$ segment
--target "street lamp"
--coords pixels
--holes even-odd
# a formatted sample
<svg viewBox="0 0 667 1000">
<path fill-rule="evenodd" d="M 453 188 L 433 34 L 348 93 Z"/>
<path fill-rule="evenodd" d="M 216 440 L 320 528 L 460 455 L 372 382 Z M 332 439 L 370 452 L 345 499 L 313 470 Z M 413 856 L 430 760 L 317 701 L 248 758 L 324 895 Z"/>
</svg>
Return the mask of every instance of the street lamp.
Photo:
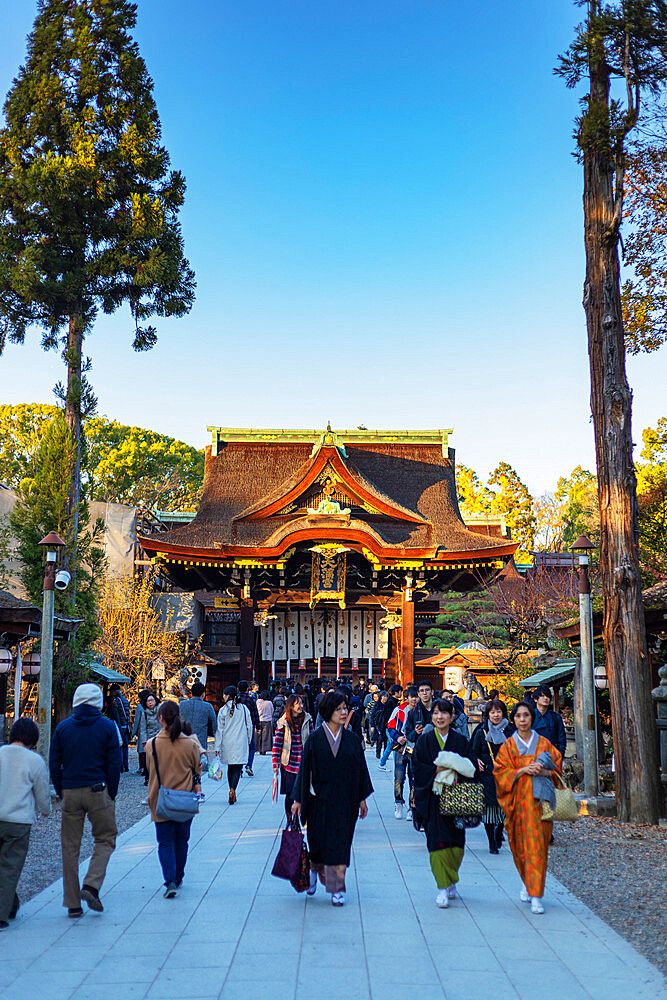
<svg viewBox="0 0 667 1000">
<path fill-rule="evenodd" d="M 43 585 L 43 603 L 40 639 L 41 655 L 38 712 L 39 737 L 38 750 L 48 765 L 48 761 L 51 733 L 52 699 L 52 676 L 54 617 L 54 595 L 56 587 L 64 589 L 62 585 L 64 575 L 70 576 L 62 571 L 57 575 L 56 568 L 60 554 L 65 546 L 65 542 L 52 530 L 38 544 L 43 547 L 45 554 L 45 571 Z"/>
<path fill-rule="evenodd" d="M 596 797 L 599 793 L 599 780 L 597 747 L 596 702 L 594 675 L 593 625 L 590 579 L 589 574 L 589 555 L 595 548 L 594 544 L 583 534 L 571 546 L 572 551 L 578 554 L 580 641 L 580 678 L 583 714 L 584 789 L 587 797 Z"/>
</svg>

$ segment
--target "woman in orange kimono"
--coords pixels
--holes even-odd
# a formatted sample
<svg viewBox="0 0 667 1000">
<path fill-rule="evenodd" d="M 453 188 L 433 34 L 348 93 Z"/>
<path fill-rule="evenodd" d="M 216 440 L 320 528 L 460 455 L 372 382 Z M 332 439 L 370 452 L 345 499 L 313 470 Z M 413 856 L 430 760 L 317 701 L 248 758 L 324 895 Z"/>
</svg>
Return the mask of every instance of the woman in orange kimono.
<svg viewBox="0 0 667 1000">
<path fill-rule="evenodd" d="M 506 829 L 513 858 L 523 883 L 520 897 L 523 902 L 531 901 L 532 913 L 544 913 L 542 901 L 547 871 L 548 849 L 554 822 L 542 820 L 542 801 L 534 797 L 533 778 L 539 776 L 551 779 L 551 772 L 537 759 L 545 752 L 549 754 L 555 769 L 560 773 L 562 765 L 562 757 L 559 751 L 545 738 L 536 733 L 532 728 L 536 710 L 527 702 L 521 702 L 514 709 L 512 718 L 517 730 L 501 747 L 497 754 L 494 769 L 498 801 L 507 817 Z"/>
</svg>

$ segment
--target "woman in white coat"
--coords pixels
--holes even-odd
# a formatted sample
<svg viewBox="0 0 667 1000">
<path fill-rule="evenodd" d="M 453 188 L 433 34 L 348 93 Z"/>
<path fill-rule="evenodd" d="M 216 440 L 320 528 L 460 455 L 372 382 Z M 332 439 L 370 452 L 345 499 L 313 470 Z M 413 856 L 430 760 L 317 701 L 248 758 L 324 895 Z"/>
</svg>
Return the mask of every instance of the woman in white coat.
<svg viewBox="0 0 667 1000">
<path fill-rule="evenodd" d="M 227 764 L 227 769 L 229 788 L 229 805 L 236 803 L 236 791 L 243 767 L 248 761 L 249 748 L 254 732 L 252 721 L 248 708 L 239 701 L 239 694 L 236 686 L 228 686 L 223 693 L 224 703 L 218 713 L 215 740 L 215 753 L 221 764 Z"/>
</svg>

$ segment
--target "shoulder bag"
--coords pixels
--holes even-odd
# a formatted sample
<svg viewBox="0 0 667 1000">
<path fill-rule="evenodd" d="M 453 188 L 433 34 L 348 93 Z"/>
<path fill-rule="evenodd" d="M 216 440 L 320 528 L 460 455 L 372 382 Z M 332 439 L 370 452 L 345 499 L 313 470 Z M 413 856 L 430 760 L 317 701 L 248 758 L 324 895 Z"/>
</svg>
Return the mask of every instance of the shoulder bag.
<svg viewBox="0 0 667 1000">
<path fill-rule="evenodd" d="M 439 810 L 441 815 L 462 820 L 465 827 L 473 827 L 479 825 L 486 808 L 484 789 L 480 782 L 473 780 L 465 780 L 459 779 L 452 785 L 445 785 L 439 797 Z"/>
<path fill-rule="evenodd" d="M 162 785 L 160 777 L 158 761 L 155 744 L 155 737 L 152 741 L 152 749 L 159 789 L 157 802 L 155 810 L 156 815 L 162 819 L 177 822 L 185 822 L 192 819 L 199 812 L 199 801 L 197 796 L 193 791 L 179 790 L 167 788 Z"/>
<path fill-rule="evenodd" d="M 553 809 L 547 801 L 542 800 L 542 820 L 547 821 L 554 820 L 568 822 L 575 822 L 578 818 L 578 809 L 574 794 L 571 789 L 567 786 L 559 773 L 553 772 L 554 778 L 558 778 L 562 787 L 555 786 L 556 803 Z"/>
</svg>

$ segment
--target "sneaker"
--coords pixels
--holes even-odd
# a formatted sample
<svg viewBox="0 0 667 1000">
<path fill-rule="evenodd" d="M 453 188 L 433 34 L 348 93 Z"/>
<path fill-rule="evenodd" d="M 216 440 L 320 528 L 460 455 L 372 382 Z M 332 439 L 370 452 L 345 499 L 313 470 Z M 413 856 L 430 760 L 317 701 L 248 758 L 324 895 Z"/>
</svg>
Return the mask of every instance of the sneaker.
<svg viewBox="0 0 667 1000">
<path fill-rule="evenodd" d="M 448 908 L 449 904 L 448 889 L 441 889 L 438 893 L 436 897 L 436 905 L 440 908 Z"/>
<path fill-rule="evenodd" d="M 98 890 L 93 887 L 84 884 L 80 894 L 82 901 L 85 901 L 90 909 L 96 912 L 102 912 L 104 908 L 99 896 Z"/>
<path fill-rule="evenodd" d="M 458 898 L 458 894 L 456 886 L 452 884 L 447 889 L 447 894 L 449 899 L 454 899 Z"/>
<path fill-rule="evenodd" d="M 201 804 L 205 802 L 205 793 L 201 792 L 197 794 L 198 802 Z"/>
<path fill-rule="evenodd" d="M 530 902 L 530 897 L 527 891 L 524 886 L 522 886 L 519 897 L 522 902 Z"/>
<path fill-rule="evenodd" d="M 498 855 L 499 851 L 498 847 L 493 847 L 489 848 L 489 853 L 492 855 Z"/>
<path fill-rule="evenodd" d="M 405 818 L 408 821 L 412 821 L 413 817 L 413 813 L 411 808 L 408 808 Z"/>
<path fill-rule="evenodd" d="M 168 882 L 166 886 L 164 894 L 164 898 L 170 899 L 175 897 L 177 893 L 177 887 L 175 882 Z"/>
<path fill-rule="evenodd" d="M 236 793 L 234 789 L 230 789 L 229 792 L 228 801 L 230 805 L 235 804 L 237 800 L 236 797 Z"/>
<path fill-rule="evenodd" d="M 309 886 L 306 892 L 307 895 L 312 896 L 314 895 L 317 889 L 318 876 L 316 870 L 311 870 L 309 876 Z"/>
<path fill-rule="evenodd" d="M 80 907 L 69 907 L 68 910 L 68 918 L 78 918 L 83 916 L 83 909 Z"/>
<path fill-rule="evenodd" d="M 254 776 L 254 772 L 253 772 L 252 768 L 246 766 L 245 771 L 248 776 Z"/>
<path fill-rule="evenodd" d="M 396 803 L 394 815 L 397 820 L 403 819 L 403 803 Z"/>
<path fill-rule="evenodd" d="M 15 894 L 13 903 L 12 908 L 9 914 L 9 920 L 13 920 L 16 916 L 19 908 L 20 908 L 20 902 L 18 896 Z"/>
<path fill-rule="evenodd" d="M 9 922 L 5 920 L 0 920 L 0 930 L 3 930 L 8 928 L 9 926 Z"/>
<path fill-rule="evenodd" d="M 144 805 L 148 805 L 148 800 L 149 799 L 145 798 L 143 799 L 142 799 L 140 804 Z"/>
<path fill-rule="evenodd" d="M 542 902 L 541 898 L 537 897 L 533 897 L 531 900 L 531 912 L 535 914 L 543 914 L 545 911 Z"/>
<path fill-rule="evenodd" d="M 337 892 L 332 894 L 332 905 L 337 906 L 343 906 L 345 903 L 345 892 Z"/>
<path fill-rule="evenodd" d="M 385 764 L 379 763 L 378 766 L 378 770 L 386 772 L 387 770 L 387 765 Z"/>
</svg>

